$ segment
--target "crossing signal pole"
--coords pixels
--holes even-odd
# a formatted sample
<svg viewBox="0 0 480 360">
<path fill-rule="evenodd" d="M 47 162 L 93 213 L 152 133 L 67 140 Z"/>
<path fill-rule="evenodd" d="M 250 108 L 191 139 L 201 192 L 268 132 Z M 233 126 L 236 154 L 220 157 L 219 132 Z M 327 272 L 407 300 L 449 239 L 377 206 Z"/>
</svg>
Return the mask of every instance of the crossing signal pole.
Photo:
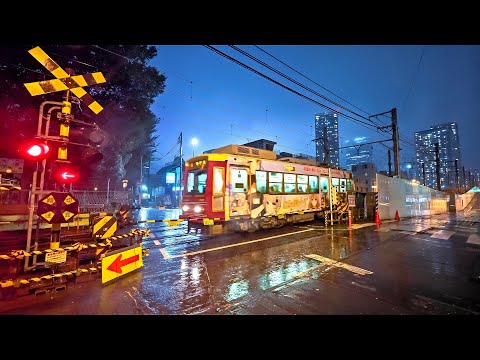
<svg viewBox="0 0 480 360">
<path fill-rule="evenodd" d="M 32 96 L 42 95 L 53 92 L 66 91 L 64 101 L 60 103 L 51 101 L 45 101 L 40 105 L 39 118 L 37 128 L 37 138 L 43 139 L 45 144 L 48 149 L 47 140 L 59 142 L 56 162 L 62 163 L 69 163 L 67 145 L 69 141 L 70 123 L 73 119 L 71 112 L 70 91 L 87 106 L 92 111 L 97 114 L 104 108 L 90 96 L 82 87 L 107 82 L 101 72 L 75 76 L 73 70 L 69 69 L 64 70 L 38 46 L 28 51 L 32 56 L 53 75 L 55 79 L 23 84 Z M 40 184 L 37 189 L 38 165 L 33 174 L 30 202 L 27 237 L 26 252 L 30 252 L 34 207 L 39 201 L 39 196 L 44 193 L 44 176 L 46 163 L 46 159 L 42 160 L 42 171 L 40 177 Z M 53 136 L 49 136 L 49 130 L 51 114 L 53 110 L 61 110 L 58 117 L 60 128 L 58 137 Z M 52 223 L 52 228 L 50 248 L 59 248 L 61 223 Z M 70 183 L 78 177 L 78 174 L 71 173 L 66 171 L 63 178 Z M 45 130 L 43 130 L 44 109 L 45 105 L 55 105 L 49 108 L 45 126 Z M 29 270 L 28 261 L 29 257 L 25 257 L 25 270 Z M 39 243 L 35 242 L 35 250 Z M 38 230 L 39 219 L 37 219 L 37 228 Z M 33 261 L 35 265 L 36 257 L 34 256 Z"/>
</svg>

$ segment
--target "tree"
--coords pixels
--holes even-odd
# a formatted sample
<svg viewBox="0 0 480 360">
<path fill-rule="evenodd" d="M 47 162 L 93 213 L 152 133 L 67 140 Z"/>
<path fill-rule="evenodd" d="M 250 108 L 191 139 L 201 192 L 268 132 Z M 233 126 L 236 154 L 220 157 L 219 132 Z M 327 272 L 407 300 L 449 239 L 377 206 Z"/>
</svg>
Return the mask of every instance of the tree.
<svg viewBox="0 0 480 360">
<path fill-rule="evenodd" d="M 99 46 L 91 45 L 45 46 L 40 47 L 64 69 L 71 68 L 77 75 L 101 71 L 106 79 L 107 83 L 86 87 L 87 92 L 105 108 L 97 116 L 82 103 L 72 106 L 72 112 L 77 118 L 87 122 L 94 122 L 109 135 L 109 143 L 102 151 L 105 155 L 101 164 L 95 169 L 82 168 L 82 181 L 90 177 L 108 174 L 112 180 L 126 178 L 137 179 L 139 171 L 139 160 L 142 155 L 152 156 L 155 127 L 159 120 L 150 110 L 155 98 L 164 92 L 166 76 L 147 63 L 157 55 L 156 47 L 144 45 L 111 45 Z M 45 100 L 62 101 L 63 92 L 52 93 L 33 97 L 25 90 L 24 83 L 53 79 L 52 75 L 27 52 L 37 45 L 13 45 L 0 48 L 0 143 L 0 157 L 19 157 L 16 153 L 17 144 L 32 137 L 36 133 L 39 104 Z M 80 149 L 69 146 L 69 160 L 78 156 Z"/>
</svg>

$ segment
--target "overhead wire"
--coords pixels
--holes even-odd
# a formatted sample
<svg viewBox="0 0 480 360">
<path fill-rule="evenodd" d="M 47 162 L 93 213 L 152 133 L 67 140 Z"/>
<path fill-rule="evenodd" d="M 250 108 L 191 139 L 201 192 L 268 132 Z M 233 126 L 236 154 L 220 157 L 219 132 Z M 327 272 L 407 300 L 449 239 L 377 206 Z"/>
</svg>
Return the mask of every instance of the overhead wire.
<svg viewBox="0 0 480 360">
<path fill-rule="evenodd" d="M 262 73 L 243 63 L 236 59 L 213 47 L 209 45 L 204 45 L 205 47 L 218 54 L 234 62 L 250 71 L 251 71 L 264 78 L 287 90 L 293 93 L 327 109 L 342 115 L 361 125 L 370 129 L 376 130 L 376 127 L 370 124 L 338 111 L 307 96 L 281 83 Z"/>
<path fill-rule="evenodd" d="M 419 72 L 421 63 L 424 55 L 425 50 L 427 45 L 424 45 L 422 49 L 421 55 L 413 78 L 410 86 L 406 96 L 402 104 L 402 108 L 405 108 L 406 103 L 413 88 Z"/>
<path fill-rule="evenodd" d="M 319 102 L 307 96 L 296 91 L 281 83 L 256 70 L 234 58 L 213 47 L 208 45 L 204 45 L 205 47 L 222 56 L 253 72 L 262 77 L 286 89 L 291 92 L 319 105 L 344 116 L 352 120 L 362 126 L 381 134 L 376 127 L 370 124 L 352 117 L 339 111 L 336 111 L 330 107 Z M 389 140 L 387 139 L 380 139 L 383 140 Z"/>
<path fill-rule="evenodd" d="M 347 100 L 336 94 L 320 84 L 303 74 L 276 57 L 267 51 L 256 45 L 254 45 L 255 47 L 266 54 L 274 59 L 287 67 L 301 76 L 310 81 L 321 88 L 333 95 L 352 106 L 368 115 L 372 115 L 371 114 L 364 110 L 356 106 Z"/>
<path fill-rule="evenodd" d="M 341 108 L 350 112 L 353 114 L 369 120 L 376 125 L 379 126 L 379 124 L 377 124 L 371 120 L 371 117 L 367 118 L 333 101 L 322 95 L 321 95 L 309 88 L 304 86 L 295 80 L 289 77 L 270 66 L 252 55 L 241 49 L 235 46 L 230 45 L 230 47 L 260 64 L 272 71 L 292 82 L 330 102 L 335 105 L 340 106 Z M 361 111 L 369 115 L 369 113 L 364 110 L 359 108 L 353 104 L 335 94 L 320 84 L 307 77 L 296 70 L 284 62 L 257 46 L 254 46 L 257 48 L 297 73 L 303 77 L 314 83 L 320 87 L 325 90 L 356 108 Z M 408 140 L 407 140 L 399 133 L 399 141 L 401 141 L 405 144 L 412 147 L 416 150 L 416 145 Z M 420 67 L 426 45 L 422 48 L 422 52 L 417 68 L 416 76 Z M 406 98 L 407 99 L 414 84 L 415 76 L 409 91 Z M 389 115 L 381 114 L 387 117 Z M 387 145 L 381 144 L 385 146 Z M 381 121 L 380 119 L 377 120 Z"/>
<path fill-rule="evenodd" d="M 310 88 L 301 83 L 269 65 L 254 56 L 243 50 L 233 45 L 228 45 L 232 48 L 238 52 L 260 64 L 268 69 L 308 91 L 333 104 L 357 116 L 370 122 L 376 126 L 379 126 L 372 120 L 354 111 L 349 109 L 342 105 L 332 100 Z M 361 120 L 355 119 L 356 122 Z"/>
</svg>

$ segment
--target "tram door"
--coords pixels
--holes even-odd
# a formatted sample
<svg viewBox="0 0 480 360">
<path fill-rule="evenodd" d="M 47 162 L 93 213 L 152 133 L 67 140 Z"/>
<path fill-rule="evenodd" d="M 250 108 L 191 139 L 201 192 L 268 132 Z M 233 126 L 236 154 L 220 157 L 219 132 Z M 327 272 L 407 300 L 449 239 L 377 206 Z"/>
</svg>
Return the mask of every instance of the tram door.
<svg viewBox="0 0 480 360">
<path fill-rule="evenodd" d="M 237 167 L 230 167 L 230 176 L 232 195 L 231 193 L 230 216 L 246 215 L 250 215 L 250 207 L 248 199 L 248 191 L 249 187 L 248 180 L 248 173 L 247 168 Z"/>
</svg>

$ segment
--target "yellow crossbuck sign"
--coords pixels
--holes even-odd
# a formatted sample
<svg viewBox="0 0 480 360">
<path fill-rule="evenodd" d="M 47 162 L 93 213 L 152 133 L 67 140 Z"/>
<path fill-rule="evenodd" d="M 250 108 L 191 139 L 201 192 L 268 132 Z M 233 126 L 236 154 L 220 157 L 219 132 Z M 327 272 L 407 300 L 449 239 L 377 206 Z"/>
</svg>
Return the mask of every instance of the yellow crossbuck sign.
<svg viewBox="0 0 480 360">
<path fill-rule="evenodd" d="M 53 92 L 69 90 L 80 99 L 96 114 L 103 110 L 103 107 L 88 94 L 83 88 L 84 86 L 88 86 L 106 82 L 106 80 L 101 72 L 99 72 L 88 74 L 71 76 L 64 70 L 39 47 L 35 47 L 28 52 L 57 78 L 55 79 L 24 84 L 29 92 L 32 96 L 41 95 Z"/>
</svg>

